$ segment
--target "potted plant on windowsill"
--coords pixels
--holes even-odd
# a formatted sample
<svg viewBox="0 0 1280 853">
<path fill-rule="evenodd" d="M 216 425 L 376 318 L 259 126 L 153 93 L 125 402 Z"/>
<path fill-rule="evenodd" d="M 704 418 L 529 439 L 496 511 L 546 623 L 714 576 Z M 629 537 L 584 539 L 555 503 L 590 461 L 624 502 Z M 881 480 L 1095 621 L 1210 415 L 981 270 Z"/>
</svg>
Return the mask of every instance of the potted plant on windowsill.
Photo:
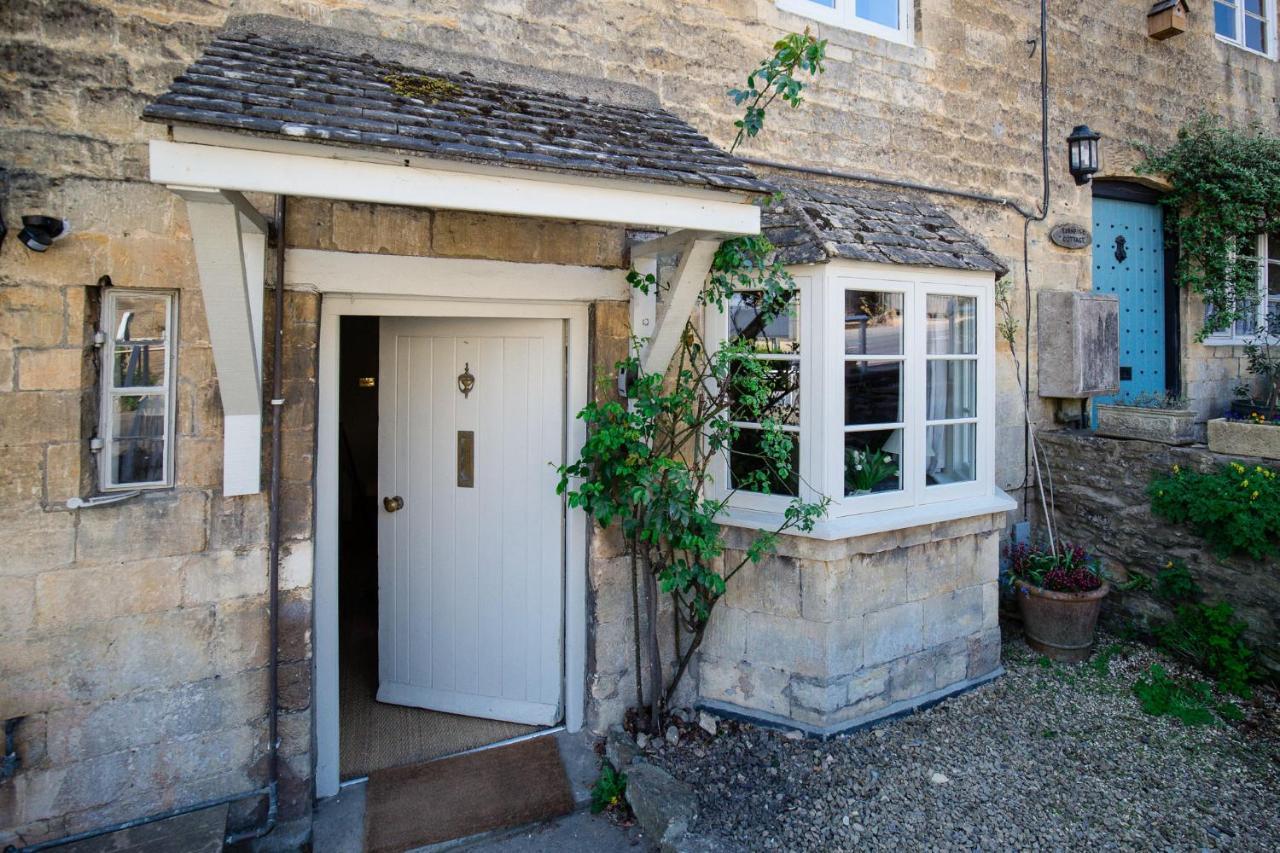
<svg viewBox="0 0 1280 853">
<path fill-rule="evenodd" d="M 1036 545 L 1016 544 L 1008 549 L 1010 579 L 1024 624 L 1025 638 L 1029 646 L 1054 660 L 1076 662 L 1087 659 L 1092 651 L 1095 630 L 1102 603 L 1110 589 L 1097 564 L 1081 546 L 1061 544 L 1055 549 Z"/>
<path fill-rule="evenodd" d="M 846 494 L 850 496 L 860 496 L 873 493 L 876 488 L 887 481 L 896 481 L 899 471 L 893 456 L 889 452 L 875 451 L 865 451 L 853 448 L 846 450 Z"/>
<path fill-rule="evenodd" d="M 1249 372 L 1260 380 L 1261 394 L 1255 396 L 1247 385 L 1237 389 L 1237 398 L 1223 418 L 1210 421 L 1208 425 L 1208 440 L 1211 451 L 1228 455 L 1280 459 L 1280 344 L 1280 316 L 1273 316 L 1269 328 L 1261 329 L 1245 346 Z"/>
<path fill-rule="evenodd" d="M 1124 397 L 1114 402 L 1096 405 L 1098 424 L 1095 431 L 1098 435 L 1146 440 L 1173 445 L 1191 444 L 1203 439 L 1202 429 L 1196 422 L 1196 412 L 1190 408 L 1186 398 L 1178 395 L 1144 392 L 1131 397 Z"/>
</svg>

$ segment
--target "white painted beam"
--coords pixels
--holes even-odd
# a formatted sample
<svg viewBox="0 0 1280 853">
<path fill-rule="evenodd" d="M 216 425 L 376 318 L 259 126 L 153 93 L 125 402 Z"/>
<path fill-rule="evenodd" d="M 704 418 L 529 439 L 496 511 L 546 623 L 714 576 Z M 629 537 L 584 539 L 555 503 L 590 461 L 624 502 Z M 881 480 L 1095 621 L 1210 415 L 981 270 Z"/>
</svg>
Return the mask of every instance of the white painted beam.
<svg viewBox="0 0 1280 853">
<path fill-rule="evenodd" d="M 683 229 L 646 241 L 636 243 L 629 248 L 632 259 L 647 258 L 655 258 L 664 254 L 672 254 L 682 252 L 694 239 L 711 239 L 724 240 L 727 235 L 705 230 Z"/>
<path fill-rule="evenodd" d="M 252 494 L 260 491 L 261 389 L 262 290 L 265 259 L 265 222 L 245 213 L 246 202 L 237 193 L 174 188 L 187 204 L 208 329 L 214 357 L 224 418 L 223 494 L 228 495 Z"/>
<path fill-rule="evenodd" d="M 402 165 L 153 139 L 150 144 L 151 180 L 169 185 L 257 192 L 513 215 L 633 225 L 666 229 L 690 228 L 730 234 L 758 234 L 761 210 L 742 196 L 727 192 L 704 192 L 693 194 L 620 180 L 550 181 L 545 174 L 526 178 L 518 168 L 504 169 L 502 174 L 485 174 L 451 169 L 441 162 L 405 156 Z"/>
<path fill-rule="evenodd" d="M 680 341 L 711 267 L 712 261 L 720 243 L 720 239 L 694 239 L 683 252 L 670 289 L 664 295 L 665 310 L 658 319 L 656 330 L 642 355 L 641 368 L 644 373 L 665 372 L 678 348 Z"/>
</svg>

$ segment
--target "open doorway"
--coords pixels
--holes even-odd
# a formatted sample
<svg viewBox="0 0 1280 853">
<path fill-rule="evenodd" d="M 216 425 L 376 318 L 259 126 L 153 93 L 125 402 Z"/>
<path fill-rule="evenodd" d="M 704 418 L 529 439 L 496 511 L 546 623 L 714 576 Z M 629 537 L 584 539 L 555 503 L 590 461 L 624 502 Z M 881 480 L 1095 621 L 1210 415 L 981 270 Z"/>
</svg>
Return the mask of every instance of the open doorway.
<svg viewBox="0 0 1280 853">
<path fill-rule="evenodd" d="M 342 780 L 364 777 L 377 770 L 425 761 L 508 740 L 538 731 L 540 727 L 476 716 L 468 716 L 379 701 L 379 647 L 378 526 L 383 510 L 379 493 L 380 318 L 371 316 L 342 316 L 340 337 L 338 406 L 339 684 L 339 773 Z"/>
</svg>

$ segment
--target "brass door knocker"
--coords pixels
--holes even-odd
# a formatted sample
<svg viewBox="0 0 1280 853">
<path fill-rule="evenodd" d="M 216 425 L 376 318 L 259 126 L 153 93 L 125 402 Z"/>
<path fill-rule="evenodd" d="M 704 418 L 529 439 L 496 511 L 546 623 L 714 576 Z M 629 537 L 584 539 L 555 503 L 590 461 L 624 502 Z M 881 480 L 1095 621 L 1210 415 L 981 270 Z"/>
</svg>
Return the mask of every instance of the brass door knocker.
<svg viewBox="0 0 1280 853">
<path fill-rule="evenodd" d="M 464 371 L 458 377 L 458 387 L 464 398 L 468 398 L 475 384 L 475 378 L 469 369 L 469 363 L 464 364 Z"/>
</svg>

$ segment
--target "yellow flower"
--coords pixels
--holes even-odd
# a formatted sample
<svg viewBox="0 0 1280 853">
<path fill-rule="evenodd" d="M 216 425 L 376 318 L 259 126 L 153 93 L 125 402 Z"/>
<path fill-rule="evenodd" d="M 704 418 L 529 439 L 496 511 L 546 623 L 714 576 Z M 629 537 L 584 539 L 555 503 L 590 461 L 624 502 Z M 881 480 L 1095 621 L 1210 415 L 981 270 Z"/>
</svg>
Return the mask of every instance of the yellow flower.
<svg viewBox="0 0 1280 853">
<path fill-rule="evenodd" d="M 1252 494 L 1251 497 L 1251 501 L 1252 501 L 1256 500 L 1259 496 L 1259 492 L 1255 490 Z"/>
<path fill-rule="evenodd" d="M 1249 479 L 1245 479 L 1241 481 L 1240 486 L 1243 488 L 1248 488 L 1249 484 Z"/>
<path fill-rule="evenodd" d="M 1172 568 L 1173 566 L 1173 561 L 1171 560 L 1167 562 L 1165 568 Z"/>
<path fill-rule="evenodd" d="M 1180 473 L 1180 467 L 1178 464 L 1174 464 L 1172 468 L 1172 471 L 1175 475 Z"/>
</svg>

